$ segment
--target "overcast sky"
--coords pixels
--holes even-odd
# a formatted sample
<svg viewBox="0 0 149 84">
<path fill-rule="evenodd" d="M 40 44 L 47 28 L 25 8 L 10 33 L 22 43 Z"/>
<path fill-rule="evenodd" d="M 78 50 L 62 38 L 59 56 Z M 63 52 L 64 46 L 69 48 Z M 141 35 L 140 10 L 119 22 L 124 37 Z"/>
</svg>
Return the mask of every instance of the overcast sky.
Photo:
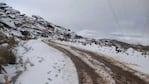
<svg viewBox="0 0 149 84">
<path fill-rule="evenodd" d="M 1 1 L 5 2 L 9 5 L 18 10 L 30 16 L 33 15 L 39 15 L 41 16 L 50 22 L 60 25 L 64 27 L 69 28 L 76 32 L 80 34 L 85 35 L 100 37 L 111 37 L 116 36 L 114 37 L 120 36 L 131 37 L 138 38 L 136 37 L 148 39 L 149 35 L 149 0 L 0 0 Z"/>
</svg>

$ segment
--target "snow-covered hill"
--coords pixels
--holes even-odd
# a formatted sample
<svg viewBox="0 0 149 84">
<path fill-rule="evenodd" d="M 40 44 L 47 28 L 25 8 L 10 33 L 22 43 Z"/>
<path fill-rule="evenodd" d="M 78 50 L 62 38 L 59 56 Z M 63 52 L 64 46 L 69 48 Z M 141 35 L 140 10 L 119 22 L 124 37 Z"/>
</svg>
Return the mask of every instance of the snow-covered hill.
<svg viewBox="0 0 149 84">
<path fill-rule="evenodd" d="M 0 27 L 1 27 L 0 29 L 3 33 L 4 31 L 6 35 L 11 37 L 11 36 L 15 37 L 13 36 L 24 39 L 30 38 L 47 37 L 52 37 L 56 39 L 57 38 L 75 38 L 75 36 L 76 34 L 69 29 L 64 28 L 60 26 L 55 25 L 49 22 L 44 20 L 42 17 L 34 15 L 31 16 L 33 17 L 29 17 L 24 14 L 22 14 L 17 10 L 16 10 L 4 3 L 0 3 Z"/>
</svg>

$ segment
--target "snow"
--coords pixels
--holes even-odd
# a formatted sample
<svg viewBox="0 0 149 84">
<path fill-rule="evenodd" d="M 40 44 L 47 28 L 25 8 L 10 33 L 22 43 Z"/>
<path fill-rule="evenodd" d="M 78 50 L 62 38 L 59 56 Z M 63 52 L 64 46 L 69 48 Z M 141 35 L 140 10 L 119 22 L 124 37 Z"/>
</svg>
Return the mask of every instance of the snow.
<svg viewBox="0 0 149 84">
<path fill-rule="evenodd" d="M 16 67 L 20 66 L 18 65 L 7 65 L 9 66 L 4 66 L 4 67 L 7 72 L 7 74 L 0 74 L 0 84 L 2 83 L 3 84 L 5 82 L 3 77 L 5 76 L 3 75 L 9 75 L 9 80 L 15 76 L 17 71 Z"/>
<path fill-rule="evenodd" d="M 27 71 L 26 71 L 22 74 L 18 80 L 18 84 L 21 82 L 21 84 L 42 84 L 46 83 L 53 84 L 69 84 L 71 83 L 76 84 L 78 83 L 76 69 L 75 69 L 73 64 L 69 58 L 65 56 L 60 52 L 50 47 L 44 43 L 40 41 L 33 40 L 26 43 L 25 47 L 26 46 L 31 49 L 31 51 L 26 53 L 24 57 L 24 61 L 30 60 L 29 61 L 35 66 L 31 67 L 31 66 L 27 64 Z M 29 81 L 30 80 L 32 81 Z"/>
<path fill-rule="evenodd" d="M 4 43 L 0 45 L 0 49 L 2 47 L 8 47 L 9 44 L 8 43 Z"/>
<path fill-rule="evenodd" d="M 113 72 L 102 63 L 98 61 L 95 59 L 94 59 L 90 56 L 86 54 L 76 50 L 74 52 L 70 47 L 66 46 L 58 45 L 68 50 L 76 56 L 77 56 L 83 61 L 95 70 L 95 72 L 101 76 L 105 81 L 106 79 L 106 82 L 104 83 L 109 84 L 115 84 L 115 80 L 113 79 L 111 75 L 112 73 Z M 81 53 L 83 54 L 78 54 Z M 86 55 L 81 55 L 84 54 Z"/>
<path fill-rule="evenodd" d="M 84 29 L 79 31 L 78 30 L 77 34 L 88 38 L 103 39 L 104 38 L 109 39 L 113 39 L 123 42 L 131 44 L 135 44 L 138 45 L 139 44 L 140 45 L 149 46 L 149 39 L 142 34 L 141 33 L 139 34 L 134 33 L 128 34 L 117 33 L 116 31 L 116 33 L 112 33 L 108 36 L 104 35 L 105 34 L 101 35 L 103 34 L 100 35 L 98 31 L 86 29 Z"/>
<path fill-rule="evenodd" d="M 15 28 L 15 26 L 13 22 L 11 22 L 11 19 L 7 18 L 1 18 L 1 20 L 0 21 L 8 25 L 13 28 Z"/>
<path fill-rule="evenodd" d="M 22 66 L 20 67 L 19 67 L 12 72 L 10 68 L 7 69 L 8 73 L 8 74 L 12 73 L 14 74 L 16 70 L 20 71 L 21 69 L 22 71 L 22 72 L 20 76 L 17 79 L 15 83 L 16 84 L 78 84 L 78 77 L 76 69 L 72 61 L 66 56 L 61 52 L 51 47 L 44 43 L 40 40 L 31 40 L 24 42 L 20 42 L 19 45 L 16 49 L 16 53 L 18 58 L 22 58 L 21 59 Z"/>
<path fill-rule="evenodd" d="M 17 10 L 16 10 L 9 6 L 6 5 L 8 4 L 1 3 L 2 5 L 1 12 L 0 10 L 1 17 L 2 15 L 0 22 L 5 25 L 2 25 L 2 32 L 6 32 L 6 33 L 9 37 L 14 36 L 20 37 L 24 38 L 24 35 L 21 35 L 21 31 L 25 31 L 24 30 L 29 32 L 30 34 L 26 36 L 30 38 L 47 37 L 53 37 L 53 36 L 58 38 L 65 37 L 69 34 L 72 37 L 70 38 L 74 38 L 76 34 L 74 32 L 70 31 L 67 29 L 53 24 L 43 19 L 42 17 L 33 15 L 32 17 L 29 17 L 24 14 L 22 14 Z M 3 7 L 4 5 L 5 7 L 4 9 Z M 5 31 L 7 30 L 8 32 Z M 48 31 L 50 32 L 47 32 Z M 49 34 L 50 33 L 52 34 Z"/>
<path fill-rule="evenodd" d="M 97 37 L 98 32 L 93 30 L 85 29 L 82 30 L 78 32 L 77 31 L 77 35 L 79 35 L 87 37 L 93 38 Z"/>
<path fill-rule="evenodd" d="M 115 37 L 114 39 L 124 42 L 132 44 L 137 44 L 138 46 L 138 44 L 146 46 L 149 46 L 149 39 L 142 36 L 143 37 Z"/>
<path fill-rule="evenodd" d="M 145 74 L 149 75 L 149 66 L 148 68 L 149 62 L 149 55 L 142 55 L 141 52 L 136 51 L 130 48 L 125 52 L 118 53 L 115 51 L 115 47 L 104 47 L 98 46 L 94 44 L 88 45 L 88 44 L 85 46 L 80 43 L 76 43 L 61 41 L 54 41 L 65 45 L 73 46 L 78 48 L 92 51 L 100 54 L 104 56 L 112 58 L 122 63 L 131 68 L 144 74 Z"/>
</svg>

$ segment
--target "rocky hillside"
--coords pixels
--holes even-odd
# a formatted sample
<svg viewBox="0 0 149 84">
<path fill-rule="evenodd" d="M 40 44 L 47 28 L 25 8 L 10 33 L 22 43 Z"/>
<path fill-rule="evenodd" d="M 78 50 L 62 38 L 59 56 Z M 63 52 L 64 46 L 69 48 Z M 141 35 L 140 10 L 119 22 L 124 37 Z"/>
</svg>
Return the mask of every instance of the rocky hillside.
<svg viewBox="0 0 149 84">
<path fill-rule="evenodd" d="M 56 39 L 60 38 L 61 39 L 68 39 L 77 37 L 77 35 L 69 29 L 64 28 L 60 26 L 55 25 L 49 22 L 44 20 L 42 17 L 34 15 L 31 16 L 33 17 L 29 17 L 24 14 L 22 14 L 17 10 L 16 10 L 4 3 L 0 3 L 0 30 L 5 33 L 8 37 L 17 37 L 23 39 L 37 38 L 42 37 L 51 37 Z"/>
</svg>

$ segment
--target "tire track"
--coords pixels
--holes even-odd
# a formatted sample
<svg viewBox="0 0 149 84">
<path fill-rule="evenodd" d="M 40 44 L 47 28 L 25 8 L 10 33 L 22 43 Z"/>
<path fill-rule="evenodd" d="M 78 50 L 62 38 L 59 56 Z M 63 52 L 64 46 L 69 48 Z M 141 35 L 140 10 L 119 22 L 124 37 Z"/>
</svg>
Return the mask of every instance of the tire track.
<svg viewBox="0 0 149 84">
<path fill-rule="evenodd" d="M 66 55 L 69 56 L 75 65 L 78 73 L 79 79 L 79 84 L 103 84 L 102 82 L 103 82 L 102 78 L 98 76 L 98 75 L 95 71 L 94 73 L 94 69 L 93 69 L 88 65 L 85 63 L 80 59 L 76 56 L 72 54 L 72 53 L 65 49 L 61 47 L 54 45 L 50 43 L 48 43 L 49 45 L 57 49 L 62 52 Z M 87 77 L 88 75 L 91 81 L 88 82 L 88 79 L 86 79 Z M 100 83 L 99 82 L 100 79 Z"/>
<path fill-rule="evenodd" d="M 92 56 L 92 58 L 97 60 L 105 64 L 106 66 L 106 67 L 110 68 L 113 73 L 114 73 L 113 76 L 116 82 L 116 84 L 149 84 L 149 83 L 146 82 L 142 79 L 136 76 L 132 73 L 128 71 L 124 70 L 120 67 L 117 66 L 113 64 L 114 63 L 110 61 L 106 58 L 90 51 L 80 49 L 73 47 L 70 48 L 74 50 L 74 51 L 78 50 L 79 51 L 87 54 L 91 56 Z"/>
<path fill-rule="evenodd" d="M 57 43 L 51 42 L 46 43 L 53 47 L 64 53 L 65 55 L 69 56 L 75 65 L 78 73 L 79 79 L 79 84 L 109 84 L 111 83 L 107 83 L 106 80 L 103 79 L 101 75 L 100 75 L 96 72 L 95 68 L 92 67 L 81 58 L 75 54 L 74 54 L 70 51 L 73 51 L 83 56 L 90 55 L 93 60 L 97 60 L 99 62 L 104 64 L 105 68 L 104 70 L 106 71 L 107 70 L 108 72 L 107 68 L 109 68 L 112 72 L 112 74 L 110 74 L 115 81 L 116 84 L 149 84 L 149 83 L 148 83 L 142 79 L 135 75 L 131 72 L 127 71 L 116 65 L 111 61 L 105 57 L 99 55 L 90 51 L 80 49 L 73 47 L 71 47 L 71 50 L 64 48 L 61 46 L 55 44 Z M 102 68 L 98 68 L 99 70 Z M 93 62 L 92 62 L 93 64 L 95 63 Z"/>
</svg>

